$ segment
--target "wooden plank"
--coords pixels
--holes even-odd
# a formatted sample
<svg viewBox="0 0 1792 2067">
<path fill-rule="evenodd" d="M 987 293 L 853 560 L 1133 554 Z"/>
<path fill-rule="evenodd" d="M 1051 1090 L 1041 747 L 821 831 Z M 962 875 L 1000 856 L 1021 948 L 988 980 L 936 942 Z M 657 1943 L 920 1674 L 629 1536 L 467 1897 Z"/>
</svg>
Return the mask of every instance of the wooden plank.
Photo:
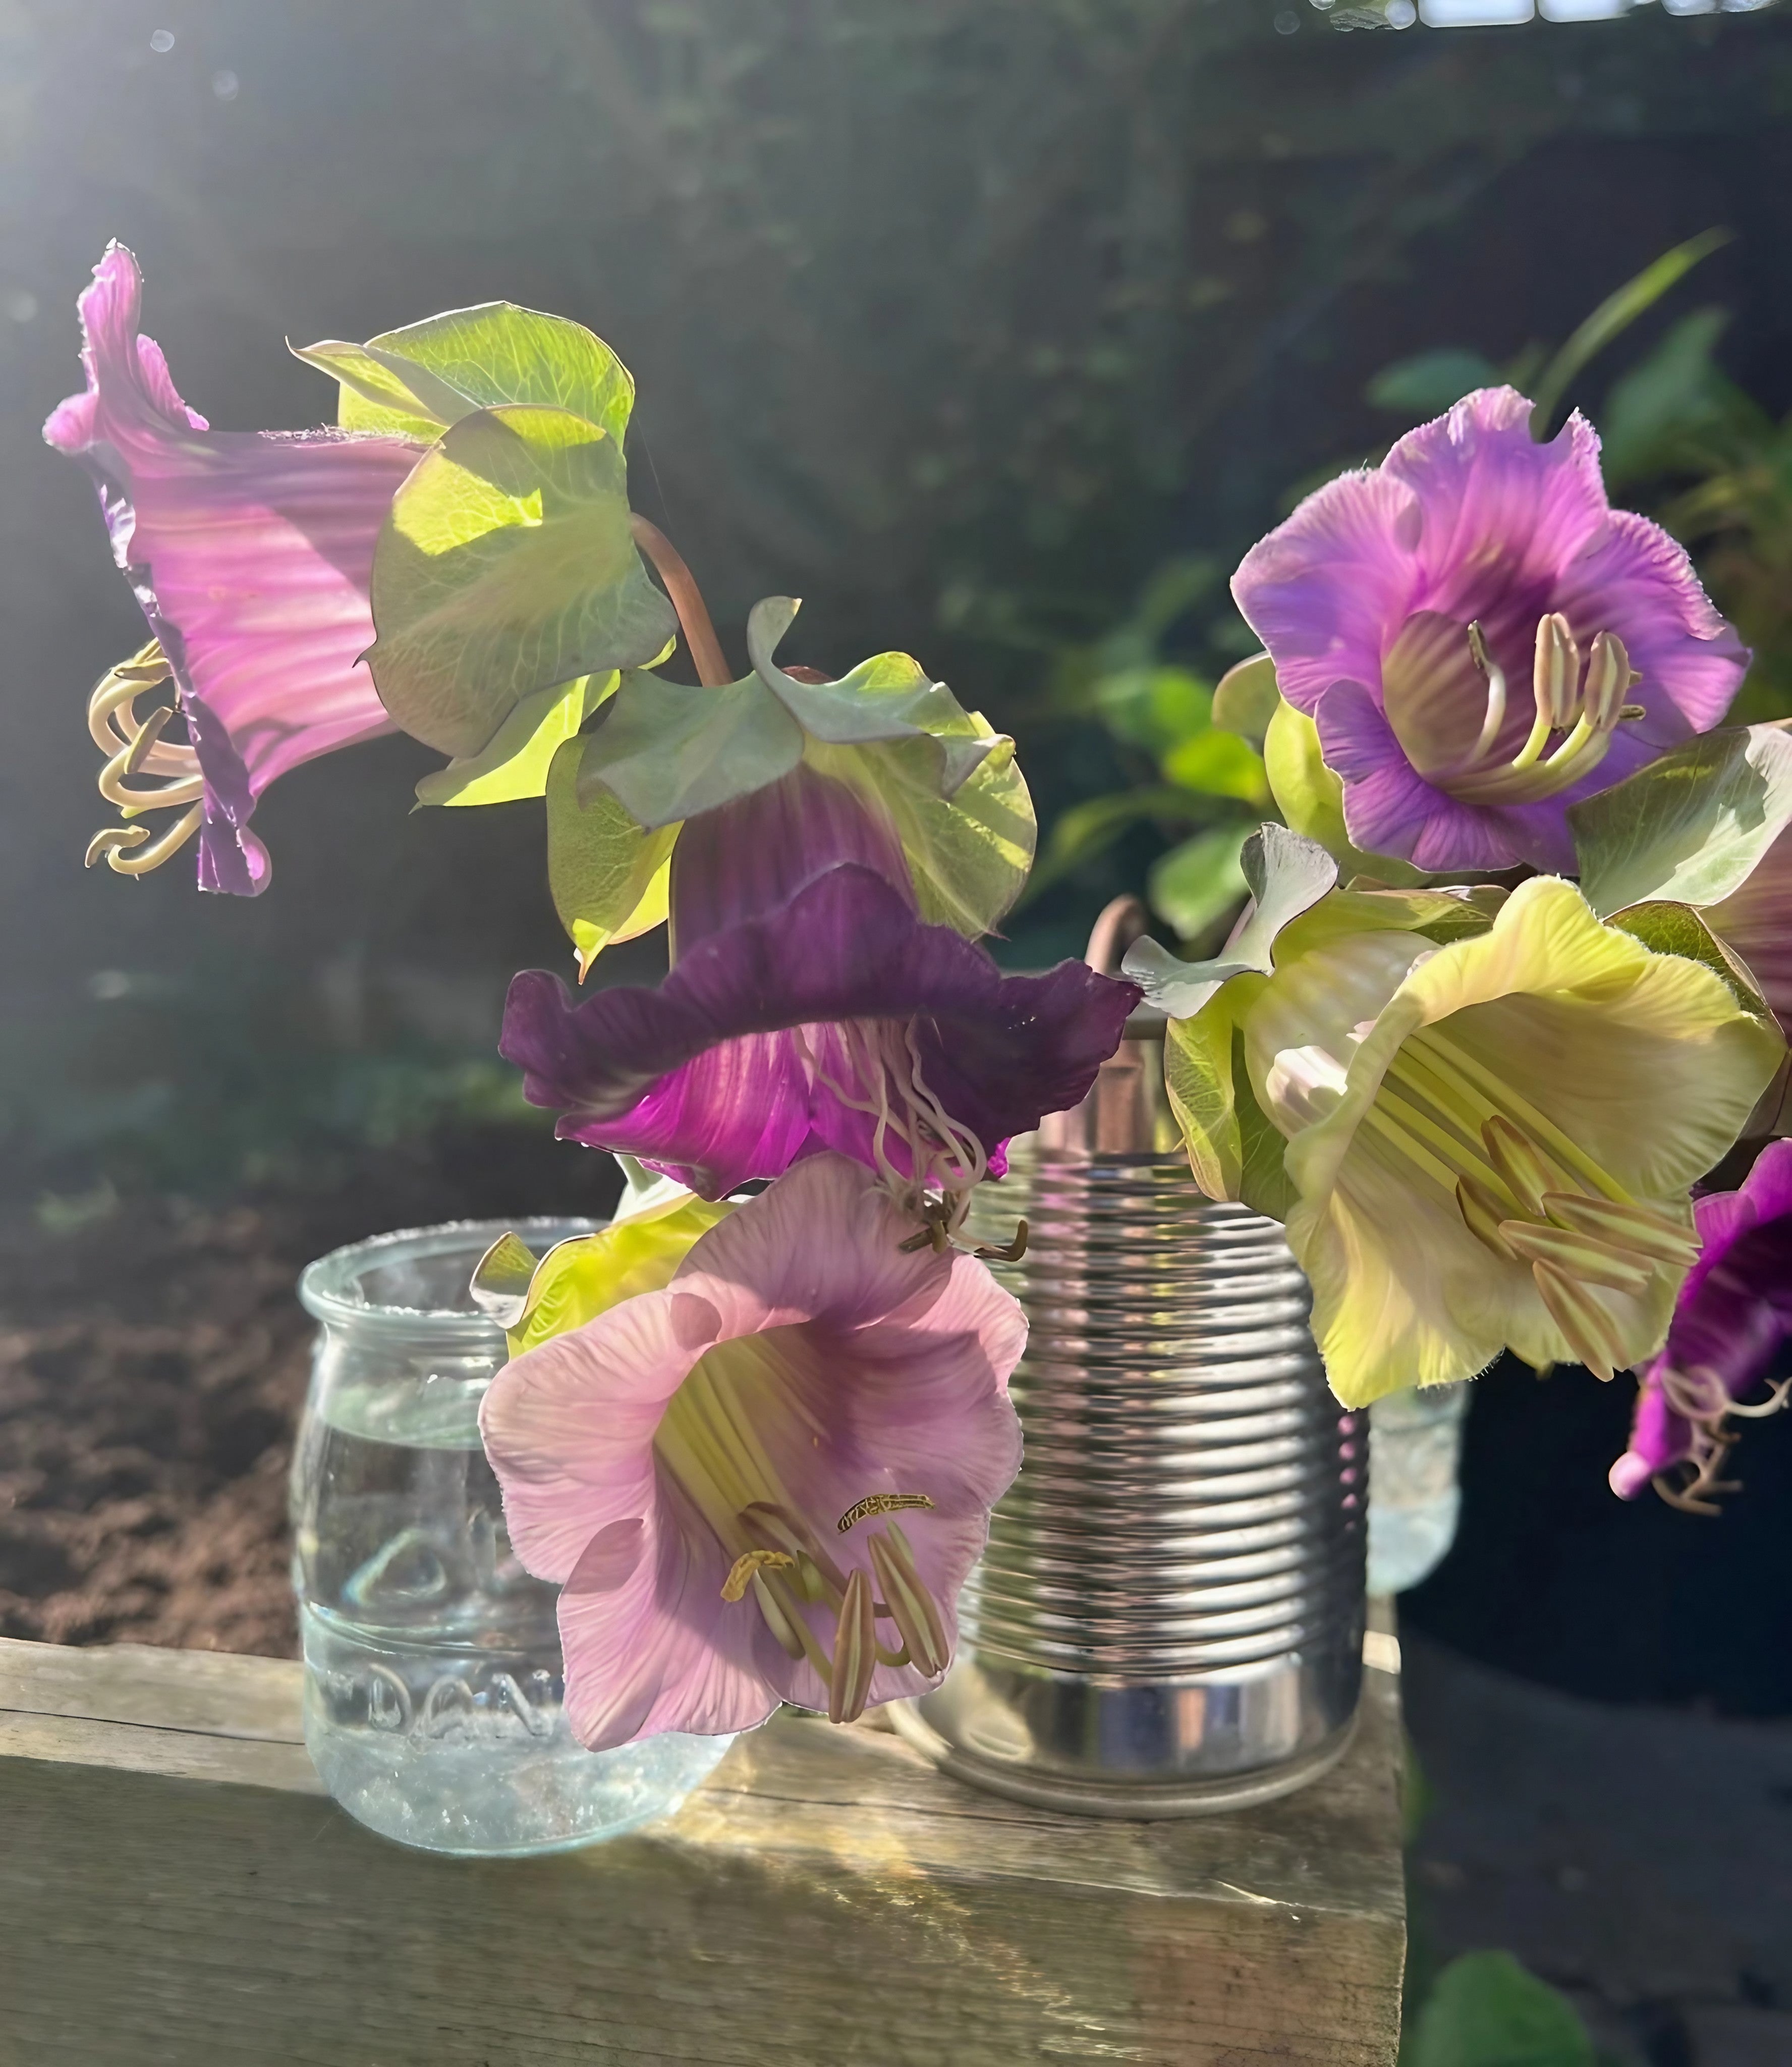
<svg viewBox="0 0 1792 2067">
<path fill-rule="evenodd" d="M 1033 2059 L 1140 2061 L 1148 2067 L 1389 2067 L 1396 2049 L 1404 1928 L 1397 1826 L 1397 1682 L 1372 1670 L 1359 1738 L 1336 1772 L 1296 1797 L 1226 1817 L 1151 1824 L 1072 1819 L 975 1793 L 935 1774 L 890 1734 L 786 1718 L 743 1740 L 679 1815 L 615 1843 L 543 1861 L 465 1862 L 407 1852 L 371 1837 L 319 1796 L 296 1740 L 298 1668 L 276 1662 L 171 1653 L 63 1651 L 7 1643 L 0 1659 L 0 2060 L 75 2067 L 181 2067 L 210 2060 L 275 2067 L 764 2067 L 1016 2066 Z"/>
</svg>

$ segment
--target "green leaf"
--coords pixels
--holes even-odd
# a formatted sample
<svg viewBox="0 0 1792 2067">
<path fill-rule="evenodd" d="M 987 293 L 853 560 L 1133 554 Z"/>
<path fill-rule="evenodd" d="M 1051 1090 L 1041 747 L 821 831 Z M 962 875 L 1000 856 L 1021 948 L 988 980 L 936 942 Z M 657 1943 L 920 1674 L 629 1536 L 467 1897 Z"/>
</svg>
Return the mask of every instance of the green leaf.
<svg viewBox="0 0 1792 2067">
<path fill-rule="evenodd" d="M 1657 952 L 1676 956 L 1702 964 L 1724 982 L 1744 1009 L 1770 1024 L 1774 1023 L 1771 1013 L 1745 964 L 1730 952 L 1691 906 L 1682 903 L 1652 901 L 1633 904 L 1615 914 L 1608 923 Z"/>
<path fill-rule="evenodd" d="M 1568 2001 L 1502 1951 L 1465 1955 L 1443 1968 L 1421 2010 L 1408 2044 L 1402 2050 L 1403 2067 L 1596 2067 L 1594 2045 Z"/>
<path fill-rule="evenodd" d="M 582 798 L 591 802 L 600 785 L 618 798 L 640 825 L 653 830 L 718 806 L 781 779 L 797 765 L 804 753 L 802 729 L 756 674 L 722 688 L 695 688 L 632 672 L 626 675 L 606 721 L 590 736 L 580 778 Z"/>
<path fill-rule="evenodd" d="M 566 741 L 553 754 L 545 788 L 549 887 L 557 914 L 573 942 L 582 981 L 603 948 L 651 930 L 667 917 L 670 859 L 680 827 L 675 823 L 651 830 L 642 827 L 610 792 L 598 787 L 587 801 L 581 800 L 580 764 L 597 737 L 580 737 Z"/>
<path fill-rule="evenodd" d="M 1235 1024 L 1232 1036 L 1232 1071 L 1241 1155 L 1238 1197 L 1251 1210 L 1284 1223 L 1299 1196 L 1284 1166 L 1287 1142 L 1267 1119 L 1259 1103 L 1247 1069 L 1243 1028 Z"/>
<path fill-rule="evenodd" d="M 1177 823 L 1206 823 L 1218 814 L 1198 793 L 1165 786 L 1141 787 L 1085 799 L 1063 812 L 1053 824 L 1044 854 L 1027 881 L 1023 903 L 1029 903 L 1046 887 L 1107 851 L 1130 826 L 1145 820 Z"/>
<path fill-rule="evenodd" d="M 1247 972 L 1268 973 L 1275 964 L 1275 946 L 1279 932 L 1336 889 L 1337 865 L 1318 844 L 1279 825 L 1264 824 L 1245 840 L 1239 863 L 1255 903 L 1248 918 L 1219 956 L 1204 962 L 1182 963 L 1149 938 L 1136 943 L 1124 958 L 1123 973 L 1141 985 L 1147 1001 L 1174 1020 L 1189 1019 L 1201 1011 L 1228 979 Z"/>
<path fill-rule="evenodd" d="M 1261 757 L 1241 737 L 1231 731 L 1210 729 L 1182 742 L 1163 757 L 1162 771 L 1171 784 L 1203 794 L 1230 798 L 1262 809 L 1271 802 Z"/>
<path fill-rule="evenodd" d="M 1213 692 L 1206 682 L 1186 669 L 1174 666 L 1142 664 L 1124 668 L 1098 676 L 1087 692 L 1088 703 L 1108 730 L 1117 737 L 1161 757 L 1190 737 L 1205 732 L 1212 722 Z"/>
<path fill-rule="evenodd" d="M 1615 786 L 1570 807 L 1567 814 L 1575 839 L 1583 892 L 1601 917 L 1645 899 L 1701 904 L 1717 903 L 1741 886 L 1792 818 L 1792 737 L 1776 725 L 1729 729 L 1693 737 Z"/>
<path fill-rule="evenodd" d="M 979 713 L 967 714 L 989 747 L 984 757 L 948 798 L 940 796 L 934 757 L 922 741 L 902 741 L 848 749 L 809 742 L 805 758 L 817 770 L 845 782 L 889 815 L 910 865 L 921 916 L 930 923 L 949 925 L 973 940 L 993 929 L 1027 885 L 1038 835 L 1033 805 L 1010 739 L 995 733 Z"/>
<path fill-rule="evenodd" d="M 1443 347 L 1398 361 L 1382 368 L 1369 382 L 1364 393 L 1372 407 L 1416 421 L 1441 415 L 1466 395 L 1480 388 L 1500 384 L 1500 371 L 1481 353 L 1458 347 Z"/>
<path fill-rule="evenodd" d="M 329 340 L 294 351 L 296 356 L 337 379 L 343 387 L 339 420 L 347 428 L 380 430 L 432 440 L 440 431 L 475 411 L 510 404 L 562 409 L 598 425 L 621 446 L 633 405 L 633 380 L 610 348 L 580 324 L 505 303 L 493 303 L 435 316 L 357 345 Z"/>
<path fill-rule="evenodd" d="M 1247 893 L 1239 858 L 1249 828 L 1236 826 L 1216 827 L 1198 835 L 1161 858 L 1153 867 L 1149 879 L 1149 901 L 1186 940 L 1202 932 Z"/>
<path fill-rule="evenodd" d="M 1244 1150 L 1238 1110 L 1238 1078 L 1234 1066 L 1234 1031 L 1267 979 L 1248 972 L 1214 990 L 1201 1009 L 1186 1019 L 1172 1019 L 1166 1029 L 1165 1072 L 1169 1102 L 1184 1141 L 1197 1185 L 1209 1199 L 1235 1200 L 1240 1196 Z"/>
<path fill-rule="evenodd" d="M 1669 250 L 1600 303 L 1576 329 L 1543 370 L 1533 391 L 1532 435 L 1539 439 L 1547 435 L 1552 417 L 1570 384 L 1585 365 L 1699 262 L 1731 240 L 1733 232 L 1715 227 Z"/>
<path fill-rule="evenodd" d="M 1266 652 L 1238 663 L 1222 676 L 1214 693 L 1211 721 L 1222 729 L 1238 734 L 1261 750 L 1270 722 L 1281 701 L 1272 660 Z"/>
<path fill-rule="evenodd" d="M 1600 465 L 1608 489 L 1636 478 L 1671 470 L 1683 455 L 1684 441 L 1719 425 L 1725 413 L 1726 382 L 1713 358 L 1716 344 L 1730 319 L 1728 311 L 1711 307 L 1693 312 L 1675 324 L 1649 355 L 1612 386 L 1600 409 Z"/>
<path fill-rule="evenodd" d="M 620 676 L 614 670 L 541 689 L 521 699 L 479 754 L 459 759 L 422 778 L 416 785 L 417 802 L 424 806 L 463 806 L 493 804 L 545 794 L 550 764 L 559 745 L 578 733 L 586 718 L 615 692 Z"/>
<path fill-rule="evenodd" d="M 623 461 L 616 441 L 587 419 L 555 408 L 505 406 L 464 416 L 422 458 L 396 494 L 375 553 L 371 600 L 377 638 L 367 658 L 382 701 L 406 732 L 456 757 L 479 754 L 521 697 L 580 674 L 638 665 L 660 653 L 677 628 L 671 604 L 648 579 L 632 539 Z"/>
<path fill-rule="evenodd" d="M 1344 824 L 1342 782 L 1324 761 L 1317 729 L 1312 721 L 1283 701 L 1274 713 L 1266 733 L 1263 757 L 1267 781 L 1276 805 L 1290 827 L 1320 843 L 1339 863 L 1345 875 L 1365 874 L 1401 887 L 1425 883 L 1425 874 L 1401 859 L 1366 853 L 1351 843 Z"/>
</svg>

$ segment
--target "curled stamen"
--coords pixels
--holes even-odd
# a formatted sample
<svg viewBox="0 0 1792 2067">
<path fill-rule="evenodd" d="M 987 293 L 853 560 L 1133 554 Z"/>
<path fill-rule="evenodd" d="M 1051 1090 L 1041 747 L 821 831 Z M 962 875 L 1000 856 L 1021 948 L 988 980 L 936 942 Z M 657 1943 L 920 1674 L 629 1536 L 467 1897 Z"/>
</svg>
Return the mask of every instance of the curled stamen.
<svg viewBox="0 0 1792 2067">
<path fill-rule="evenodd" d="M 135 875 L 146 875 L 161 865 L 199 830 L 204 819 L 204 804 L 196 802 L 188 812 L 150 845 L 134 852 L 128 851 L 138 844 L 133 835 L 148 838 L 144 827 L 105 828 L 94 836 L 87 850 L 86 866 L 91 867 L 103 855 L 109 867 L 116 873 Z"/>
<path fill-rule="evenodd" d="M 845 1592 L 846 1575 L 819 1539 L 800 1519 L 783 1508 L 764 1502 L 752 1502 L 742 1510 L 741 1520 L 748 1532 L 767 1548 L 789 1552 L 796 1559 L 801 1570 L 805 1561 L 813 1567 L 836 1605 Z"/>
<path fill-rule="evenodd" d="M 859 1521 L 913 1509 L 934 1510 L 935 1504 L 930 1496 L 921 1493 L 873 1493 L 862 1497 L 843 1514 L 837 1525 L 838 1533 L 847 1533 Z"/>
<path fill-rule="evenodd" d="M 1028 1220 L 1023 1217 L 1017 1220 L 1016 1234 L 1009 1244 L 1003 1246 L 984 1245 L 979 1246 L 973 1253 L 979 1259 L 1015 1263 L 1023 1259 L 1027 1253 L 1029 1231 Z"/>
<path fill-rule="evenodd" d="M 1507 700 L 1507 686 L 1504 672 L 1493 660 L 1487 649 L 1478 621 L 1471 621 L 1466 631 L 1473 662 L 1488 682 L 1486 714 L 1479 736 L 1466 761 L 1469 765 L 1478 762 L 1490 750 L 1504 723 Z"/>
<path fill-rule="evenodd" d="M 736 1603 L 743 1599 L 754 1576 L 763 1569 L 797 1570 L 797 1559 L 787 1552 L 761 1548 L 747 1551 L 735 1561 L 720 1589 L 720 1597 L 725 1602 Z"/>
</svg>

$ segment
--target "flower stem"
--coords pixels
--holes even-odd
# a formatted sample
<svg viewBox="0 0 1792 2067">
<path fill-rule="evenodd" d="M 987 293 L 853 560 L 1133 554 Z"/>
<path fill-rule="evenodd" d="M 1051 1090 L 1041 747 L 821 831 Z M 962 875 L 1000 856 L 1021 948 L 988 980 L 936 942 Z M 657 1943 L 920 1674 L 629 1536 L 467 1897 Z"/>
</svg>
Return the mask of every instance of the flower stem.
<svg viewBox="0 0 1792 2067">
<path fill-rule="evenodd" d="M 732 678 L 703 599 L 688 566 L 663 532 L 639 514 L 631 514 L 630 529 L 636 543 L 659 573 L 676 612 L 702 686 L 717 687 L 727 685 Z"/>
</svg>

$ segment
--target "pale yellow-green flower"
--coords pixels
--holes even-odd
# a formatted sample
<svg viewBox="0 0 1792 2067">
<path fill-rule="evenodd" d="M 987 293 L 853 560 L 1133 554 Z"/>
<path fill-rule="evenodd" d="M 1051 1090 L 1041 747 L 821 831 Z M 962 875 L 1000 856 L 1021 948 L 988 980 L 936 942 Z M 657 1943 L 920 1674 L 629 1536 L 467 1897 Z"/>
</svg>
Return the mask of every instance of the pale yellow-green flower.
<svg viewBox="0 0 1792 2067">
<path fill-rule="evenodd" d="M 1313 1324 L 1334 1391 L 1353 1407 L 1400 1388 L 1471 1377 L 1507 1346 L 1535 1365 L 1579 1360 L 1604 1377 L 1658 1350 L 1694 1253 L 1688 1191 L 1731 1147 L 1785 1054 L 1776 1029 L 1709 965 L 1654 948 L 1596 916 L 1571 883 L 1544 876 L 1525 882 L 1472 936 L 1436 940 L 1367 919 L 1375 900 L 1335 892 L 1280 932 L 1272 970 L 1233 976 L 1190 1024 L 1173 1028 L 1172 1058 L 1197 1176 L 1229 1177 L 1255 1204 L 1279 1187 L 1289 1243 L 1313 1285 Z"/>
</svg>

